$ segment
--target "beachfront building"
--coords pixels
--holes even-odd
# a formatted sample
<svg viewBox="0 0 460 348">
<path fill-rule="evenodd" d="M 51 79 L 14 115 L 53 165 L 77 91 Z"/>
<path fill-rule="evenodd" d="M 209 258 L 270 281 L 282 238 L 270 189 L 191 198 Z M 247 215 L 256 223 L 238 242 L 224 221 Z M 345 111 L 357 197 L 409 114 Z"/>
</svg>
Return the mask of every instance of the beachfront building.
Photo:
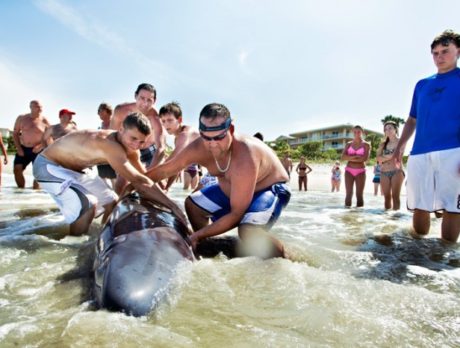
<svg viewBox="0 0 460 348">
<path fill-rule="evenodd" d="M 340 153 L 344 148 L 347 142 L 353 140 L 353 134 L 352 130 L 354 125 L 348 123 L 334 126 L 310 130 L 289 134 L 291 137 L 286 139 L 290 147 L 295 149 L 299 146 L 309 142 L 321 142 L 323 151 L 333 149 Z M 370 134 L 375 134 L 380 138 L 384 136 L 382 133 L 376 132 L 368 129 L 364 129 L 366 136 Z"/>
</svg>

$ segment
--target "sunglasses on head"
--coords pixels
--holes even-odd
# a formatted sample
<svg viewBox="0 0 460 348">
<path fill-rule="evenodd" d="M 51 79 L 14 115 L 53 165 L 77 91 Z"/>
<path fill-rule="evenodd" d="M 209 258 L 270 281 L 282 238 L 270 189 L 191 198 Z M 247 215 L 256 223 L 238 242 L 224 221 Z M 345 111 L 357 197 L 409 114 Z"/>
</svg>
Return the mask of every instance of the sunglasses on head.
<svg viewBox="0 0 460 348">
<path fill-rule="evenodd" d="M 200 135 L 204 140 L 209 141 L 219 141 L 225 138 L 228 130 L 226 130 L 220 134 L 216 135 L 217 136 L 210 137 L 205 135 L 201 132 L 200 131 Z"/>
</svg>

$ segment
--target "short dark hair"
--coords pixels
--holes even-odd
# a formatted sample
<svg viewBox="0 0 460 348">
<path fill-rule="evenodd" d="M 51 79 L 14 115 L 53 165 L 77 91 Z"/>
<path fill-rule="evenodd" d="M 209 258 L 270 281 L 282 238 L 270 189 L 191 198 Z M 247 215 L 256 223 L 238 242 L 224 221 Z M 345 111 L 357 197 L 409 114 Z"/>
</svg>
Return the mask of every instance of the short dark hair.
<svg viewBox="0 0 460 348">
<path fill-rule="evenodd" d="M 264 137 L 262 133 L 258 132 L 253 135 L 255 138 L 261 139 L 259 140 L 264 141 Z"/>
<path fill-rule="evenodd" d="M 160 118 L 162 115 L 171 114 L 173 114 L 177 120 L 178 119 L 181 117 L 182 117 L 182 111 L 180 106 L 179 103 L 175 102 L 172 102 L 165 105 L 160 108 L 159 114 Z"/>
<path fill-rule="evenodd" d="M 444 46 L 448 46 L 450 44 L 448 43 L 453 43 L 458 48 L 460 48 L 460 34 L 457 33 L 452 30 L 448 29 L 450 30 L 446 30 L 434 38 L 433 42 L 431 44 L 431 49 L 433 49 L 438 45 L 440 44 Z"/>
<path fill-rule="evenodd" d="M 104 102 L 100 104 L 98 108 L 98 112 L 102 110 L 103 110 L 107 111 L 111 116 L 113 112 L 113 109 L 111 105 L 107 103 Z"/>
<path fill-rule="evenodd" d="M 222 117 L 226 119 L 230 118 L 230 112 L 226 106 L 222 104 L 216 103 L 210 103 L 203 108 L 200 113 L 200 118 L 210 119 L 211 120 L 215 119 L 218 117 Z"/>
<path fill-rule="evenodd" d="M 140 132 L 146 136 L 150 134 L 151 133 L 151 129 L 150 122 L 146 116 L 141 113 L 137 112 L 133 112 L 127 116 L 123 122 L 123 127 L 126 129 L 131 129 L 136 128 Z"/>
<path fill-rule="evenodd" d="M 145 90 L 153 93 L 154 97 L 155 101 L 156 100 L 157 94 L 155 87 L 151 84 L 147 83 L 141 83 L 137 88 L 135 92 L 135 95 L 136 97 L 141 90 Z"/>
</svg>

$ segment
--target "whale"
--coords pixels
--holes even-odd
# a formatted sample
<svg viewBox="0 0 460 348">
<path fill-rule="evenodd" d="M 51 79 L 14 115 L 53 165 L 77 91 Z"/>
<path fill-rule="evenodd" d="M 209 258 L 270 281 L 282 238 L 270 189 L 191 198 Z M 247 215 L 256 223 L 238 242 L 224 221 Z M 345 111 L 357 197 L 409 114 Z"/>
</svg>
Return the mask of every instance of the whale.
<svg viewBox="0 0 460 348">
<path fill-rule="evenodd" d="M 165 298 L 182 262 L 194 262 L 195 256 L 187 240 L 188 228 L 183 222 L 168 209 L 157 203 L 144 199 L 135 192 L 124 197 L 117 203 L 102 229 L 96 243 L 93 269 L 94 279 L 94 296 L 98 307 L 112 311 L 120 311 L 133 316 L 145 316 L 155 309 Z"/>
</svg>

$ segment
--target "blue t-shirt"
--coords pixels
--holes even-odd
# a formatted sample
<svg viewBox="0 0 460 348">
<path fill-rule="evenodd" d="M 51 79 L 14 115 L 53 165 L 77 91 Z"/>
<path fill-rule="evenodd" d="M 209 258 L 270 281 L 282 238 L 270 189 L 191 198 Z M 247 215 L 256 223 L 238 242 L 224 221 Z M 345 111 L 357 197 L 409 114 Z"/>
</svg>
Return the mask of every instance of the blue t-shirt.
<svg viewBox="0 0 460 348">
<path fill-rule="evenodd" d="M 442 74 L 437 74 L 419 81 L 415 88 L 410 112 L 410 116 L 416 119 L 416 131 L 414 144 L 410 155 L 414 155 L 460 147 L 460 68 L 457 68 L 449 72 Z"/>
</svg>

